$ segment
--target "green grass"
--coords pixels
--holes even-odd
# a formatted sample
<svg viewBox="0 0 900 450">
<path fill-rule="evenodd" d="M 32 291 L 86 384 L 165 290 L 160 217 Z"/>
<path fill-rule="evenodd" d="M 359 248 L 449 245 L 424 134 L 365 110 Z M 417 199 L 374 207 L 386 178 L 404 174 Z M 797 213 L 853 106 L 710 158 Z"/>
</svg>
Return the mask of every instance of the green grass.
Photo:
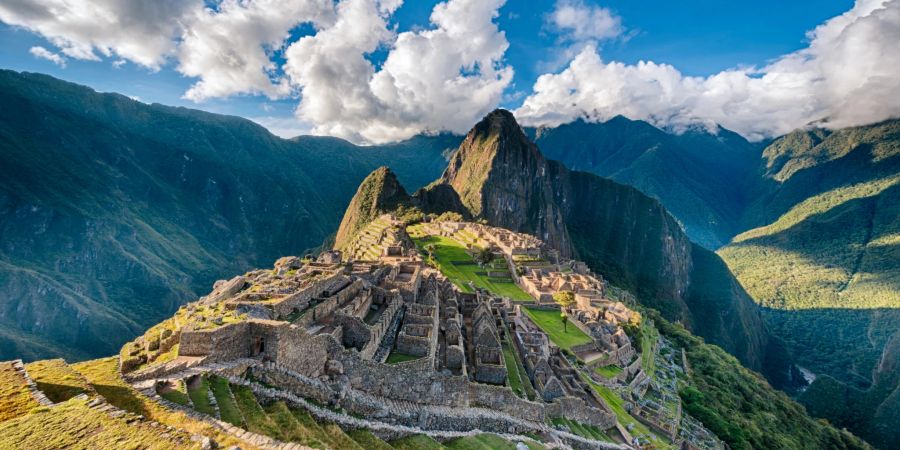
<svg viewBox="0 0 900 450">
<path fill-rule="evenodd" d="M 641 350 L 642 368 L 650 377 L 654 377 L 656 368 L 655 349 L 655 345 L 659 337 L 658 332 L 655 327 L 649 325 L 646 321 L 642 321 L 640 325 L 642 329 L 641 334 Z"/>
<path fill-rule="evenodd" d="M 658 436 L 642 423 L 625 411 L 624 406 L 624 402 L 621 397 L 610 389 L 600 384 L 594 382 L 583 376 L 584 381 L 588 382 L 615 414 L 619 423 L 626 427 L 633 426 L 631 433 L 633 436 L 638 435 L 643 435 L 649 438 L 653 444 L 660 448 L 673 448 L 667 440 Z"/>
<path fill-rule="evenodd" d="M 162 433 L 159 428 L 152 428 L 148 423 L 140 421 L 128 423 L 122 418 L 114 418 L 109 413 L 87 406 L 88 400 L 72 399 L 51 408 L 38 408 L 31 414 L 0 423 L 0 449 L 57 449 L 61 448 L 96 449 L 145 449 L 160 450 L 197 448 L 196 444 L 191 442 L 187 433 Z"/>
<path fill-rule="evenodd" d="M 564 418 L 556 418 L 551 420 L 554 425 L 566 425 L 572 433 L 590 439 L 608 442 L 613 442 L 613 440 L 602 430 L 595 426 L 584 424 Z"/>
<path fill-rule="evenodd" d="M 291 412 L 294 417 L 297 421 L 306 431 L 308 435 L 308 439 L 322 443 L 323 447 L 334 447 L 335 444 L 332 441 L 330 437 L 309 413 L 309 412 L 303 409 L 292 409 Z M 314 444 L 310 446 L 316 447 Z"/>
<path fill-rule="evenodd" d="M 432 244 L 435 248 L 433 255 L 434 261 L 443 274 L 449 278 L 459 289 L 465 292 L 472 292 L 468 282 L 472 283 L 477 287 L 485 289 L 496 295 L 507 297 L 517 301 L 532 301 L 533 299 L 513 282 L 512 278 L 488 277 L 485 269 L 478 266 L 473 259 L 466 251 L 465 247 L 456 240 L 441 236 L 423 236 L 414 239 L 422 254 L 428 256 L 424 249 L 426 245 Z"/>
<path fill-rule="evenodd" d="M 310 447 L 323 449 L 328 447 L 322 440 L 323 434 L 317 425 L 312 429 L 301 423 L 289 408 L 283 402 L 279 401 L 267 406 L 265 409 L 272 422 L 277 426 L 281 436 L 281 440 L 285 441 L 296 442 Z"/>
<path fill-rule="evenodd" d="M 507 381 L 511 389 L 519 396 L 525 398 L 527 395 L 523 386 L 523 382 L 521 378 L 524 374 L 520 374 L 517 362 L 513 350 L 507 342 L 504 342 L 503 347 L 503 353 L 507 371 Z"/>
<path fill-rule="evenodd" d="M 606 378 L 612 378 L 616 376 L 624 370 L 618 366 L 614 365 L 608 365 L 603 367 L 599 367 L 595 369 L 595 372 L 602 376 Z"/>
<path fill-rule="evenodd" d="M 344 432 L 337 424 L 332 423 L 328 423 L 321 426 L 322 429 L 333 444 L 333 448 L 344 450 L 344 449 L 351 450 L 366 450 Z"/>
<path fill-rule="evenodd" d="M 244 422 L 240 409 L 232 397 L 228 381 L 220 377 L 210 377 L 209 382 L 218 406 L 221 420 L 236 426 L 242 426 Z"/>
<path fill-rule="evenodd" d="M 561 348 L 566 349 L 570 349 L 575 346 L 591 342 L 591 338 L 584 333 L 573 324 L 564 325 L 560 318 L 560 312 L 556 310 L 544 310 L 529 308 L 523 308 L 526 313 L 549 337 L 551 341 Z"/>
<path fill-rule="evenodd" d="M 24 378 L 13 368 L 12 362 L 4 362 L 0 364 L 0 421 L 10 419 L 25 414 L 32 409 L 40 406 L 37 402 L 31 395 Z"/>
<path fill-rule="evenodd" d="M 209 382 L 205 377 L 201 377 L 191 385 L 188 386 L 187 392 L 195 409 L 202 413 L 214 416 L 216 413 L 215 408 L 210 404 L 208 396 L 209 388 Z"/>
<path fill-rule="evenodd" d="M 256 433 L 279 439 L 281 435 L 279 428 L 273 422 L 259 404 L 253 392 L 248 387 L 231 384 L 231 388 L 236 402 L 244 418 L 247 430 Z"/>
<path fill-rule="evenodd" d="M 385 362 L 388 364 L 395 364 L 408 361 L 416 360 L 421 357 L 410 355 L 404 354 L 394 351 L 389 354 L 389 355 Z"/>
<path fill-rule="evenodd" d="M 55 403 L 67 400 L 75 396 L 89 391 L 88 383 L 84 376 L 75 371 L 62 359 L 51 359 L 26 364 L 26 370 L 37 386 L 49 399 Z"/>
<path fill-rule="evenodd" d="M 188 395 L 177 387 L 165 387 L 158 390 L 159 395 L 163 398 L 174 403 L 184 406 L 190 405 L 190 399 Z"/>
<path fill-rule="evenodd" d="M 445 448 L 456 450 L 515 450 L 516 445 L 496 435 L 490 434 L 480 434 L 480 435 L 457 438 L 449 441 L 444 444 Z"/>
<path fill-rule="evenodd" d="M 361 429 L 352 430 L 344 432 L 359 445 L 367 450 L 394 450 L 391 446 L 371 433 L 369 430 Z"/>
<path fill-rule="evenodd" d="M 389 442 L 391 446 L 398 450 L 441 450 L 445 448 L 437 441 L 427 435 L 419 434 L 415 434 L 404 438 Z"/>
</svg>

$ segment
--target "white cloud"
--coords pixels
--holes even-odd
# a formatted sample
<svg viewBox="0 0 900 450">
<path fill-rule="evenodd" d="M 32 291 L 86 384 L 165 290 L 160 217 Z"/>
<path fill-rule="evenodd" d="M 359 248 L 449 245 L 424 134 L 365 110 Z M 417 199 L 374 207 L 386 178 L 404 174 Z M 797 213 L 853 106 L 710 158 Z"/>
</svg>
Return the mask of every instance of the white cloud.
<svg viewBox="0 0 900 450">
<path fill-rule="evenodd" d="M 272 53 L 282 47 L 289 36 L 289 30 L 300 24 L 310 22 L 320 25 L 329 22 L 334 14 L 333 3 L 329 0 L 223 0 L 216 10 L 207 8 L 198 10 L 189 18 L 190 26 L 185 29 L 178 50 L 178 70 L 184 75 L 200 78 L 185 94 L 186 98 L 196 101 L 239 94 L 262 94 L 274 99 L 291 93 L 287 81 L 277 76 L 277 67 L 272 61 Z"/>
<path fill-rule="evenodd" d="M 621 23 L 621 19 L 608 9 L 595 5 L 588 5 L 582 0 L 557 0 L 554 9 L 547 18 L 549 25 L 562 34 L 564 39 L 575 41 L 596 41 L 614 38 L 620 36 L 624 30 Z"/>
<path fill-rule="evenodd" d="M 100 60 L 100 56 L 107 57 L 118 56 L 154 70 L 159 68 L 175 49 L 182 18 L 189 11 L 199 9 L 203 3 L 199 0 L 43 0 L 39 2 L 31 0 L 6 0 L 0 3 L 0 21 L 25 28 L 44 37 L 68 57 L 86 60 Z"/>
<path fill-rule="evenodd" d="M 285 71 L 292 83 L 302 89 L 302 98 L 297 110 L 298 118 L 316 124 L 314 132 L 342 137 L 358 142 L 384 142 L 406 138 L 426 130 L 464 131 L 498 104 L 513 75 L 513 70 L 501 61 L 508 45 L 504 34 L 493 21 L 505 0 L 452 0 L 436 5 L 430 18 L 433 28 L 396 34 L 387 24 L 387 19 L 400 2 L 395 2 L 388 7 L 365 0 L 343 0 L 338 6 L 338 16 L 333 26 L 320 30 L 316 35 L 302 38 L 287 49 Z M 384 45 L 391 45 L 388 55 L 378 71 L 365 56 Z"/>
<path fill-rule="evenodd" d="M 61 67 L 66 67 L 66 59 L 60 55 L 52 52 L 41 46 L 36 46 L 29 49 L 30 54 L 38 58 L 47 60 Z"/>
<path fill-rule="evenodd" d="M 259 117 L 249 117 L 249 119 L 266 128 L 273 134 L 288 139 L 303 135 L 307 135 L 311 133 L 312 125 L 298 121 L 295 117 L 273 116 L 261 116 Z"/>
<path fill-rule="evenodd" d="M 900 18 L 900 0 L 859 0 L 851 11 L 826 22 L 809 33 L 810 44 L 806 49 L 786 55 L 761 68 L 732 69 L 707 77 L 686 77 L 672 66 L 647 62 L 630 65 L 602 60 L 594 46 L 585 47 L 561 73 L 541 75 L 534 86 L 533 92 L 516 112 L 517 118 L 530 125 L 556 125 L 581 117 L 604 120 L 618 114 L 678 129 L 697 122 L 721 124 L 752 139 L 782 134 L 817 120 L 832 127 L 859 125 L 900 115 Z"/>
</svg>

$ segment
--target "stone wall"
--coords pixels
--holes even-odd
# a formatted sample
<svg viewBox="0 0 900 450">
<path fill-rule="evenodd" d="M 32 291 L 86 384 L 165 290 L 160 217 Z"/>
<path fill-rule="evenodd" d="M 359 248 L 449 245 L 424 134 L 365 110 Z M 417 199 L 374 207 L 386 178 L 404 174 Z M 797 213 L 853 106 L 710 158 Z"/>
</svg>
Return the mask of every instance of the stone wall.
<svg viewBox="0 0 900 450">
<path fill-rule="evenodd" d="M 210 330 L 189 331 L 185 330 L 181 332 L 179 347 L 179 356 L 202 356 L 211 355 L 213 361 L 222 361 L 250 356 L 252 343 L 250 335 L 250 323 L 245 321 L 226 325 Z"/>
<path fill-rule="evenodd" d="M 277 352 L 275 359 L 279 364 L 301 374 L 312 377 L 321 376 L 325 370 L 325 365 L 330 355 L 343 349 L 340 343 L 331 335 L 310 336 L 303 328 L 292 326 L 283 332 L 279 340 Z"/>
<path fill-rule="evenodd" d="M 469 404 L 472 406 L 482 407 L 510 414 L 530 421 L 543 422 L 545 419 L 545 404 L 534 402 L 518 397 L 507 387 L 496 386 L 474 383 L 468 383 Z"/>
<path fill-rule="evenodd" d="M 616 418 L 614 414 L 594 408 L 588 405 L 581 398 L 571 397 L 567 397 L 556 398 L 546 409 L 547 418 L 556 418 L 563 417 L 567 419 L 590 425 L 596 426 L 604 430 L 611 428 L 616 425 Z"/>
<path fill-rule="evenodd" d="M 291 295 L 279 302 L 272 305 L 277 317 L 283 317 L 289 315 L 296 310 L 301 310 L 306 308 L 312 298 L 320 296 L 343 276 L 340 270 L 320 280 L 315 281 L 298 292 Z"/>
</svg>

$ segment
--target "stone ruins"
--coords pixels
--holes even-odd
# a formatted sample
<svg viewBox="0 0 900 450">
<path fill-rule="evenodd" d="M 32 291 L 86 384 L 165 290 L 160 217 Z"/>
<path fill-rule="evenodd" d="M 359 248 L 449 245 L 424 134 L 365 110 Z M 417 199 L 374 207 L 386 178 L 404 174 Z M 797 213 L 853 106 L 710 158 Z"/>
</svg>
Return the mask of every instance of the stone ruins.
<svg viewBox="0 0 900 450">
<path fill-rule="evenodd" d="M 621 302 L 605 297 L 606 283 L 577 261 L 562 261 L 535 237 L 474 223 L 456 222 L 425 223 L 425 232 L 443 236 L 460 236 L 468 248 L 489 248 L 506 262 L 516 284 L 533 297 L 533 308 L 560 309 L 553 302 L 554 292 L 574 291 L 577 303 L 568 310 L 569 322 L 590 337 L 590 342 L 563 351 L 523 309 L 522 304 L 481 289 L 463 289 L 425 262 L 403 223 L 386 214 L 362 230 L 345 252 L 327 251 L 314 260 L 288 256 L 277 260 L 273 269 L 257 270 L 215 284 L 212 293 L 180 309 L 176 315 L 123 348 L 119 363 L 126 380 L 141 388 L 197 375 L 198 371 L 228 368 L 227 376 L 252 384 L 257 395 L 276 397 L 292 396 L 325 405 L 370 421 L 372 430 L 395 430 L 407 426 L 426 434 L 478 430 L 507 434 L 539 434 L 562 446 L 580 448 L 624 448 L 641 443 L 591 385 L 625 386 L 637 394 L 656 390 L 623 326 L 639 321 L 639 315 Z M 614 442 L 583 438 L 567 428 L 549 425 L 563 421 L 602 429 Z M 676 443 L 693 442 L 678 433 L 677 421 L 653 427 Z M 628 408 L 643 421 L 652 422 L 651 403 L 633 405 L 628 397 Z M 511 373 L 528 385 L 534 395 L 513 391 L 509 384 Z M 596 373 L 594 369 L 613 365 L 623 370 L 608 378 Z M 232 373 L 237 364 L 242 373 Z"/>
</svg>

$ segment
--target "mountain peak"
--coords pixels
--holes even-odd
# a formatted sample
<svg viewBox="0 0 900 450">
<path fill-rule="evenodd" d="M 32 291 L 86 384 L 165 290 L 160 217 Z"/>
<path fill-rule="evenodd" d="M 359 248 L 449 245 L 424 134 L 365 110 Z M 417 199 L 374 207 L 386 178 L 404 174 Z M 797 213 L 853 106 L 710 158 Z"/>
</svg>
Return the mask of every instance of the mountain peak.
<svg viewBox="0 0 900 450">
<path fill-rule="evenodd" d="M 345 212 L 344 216 L 336 234 L 334 248 L 341 249 L 367 224 L 383 213 L 394 210 L 397 206 L 411 199 L 392 170 L 384 165 L 376 169 L 363 180 Z"/>
</svg>

